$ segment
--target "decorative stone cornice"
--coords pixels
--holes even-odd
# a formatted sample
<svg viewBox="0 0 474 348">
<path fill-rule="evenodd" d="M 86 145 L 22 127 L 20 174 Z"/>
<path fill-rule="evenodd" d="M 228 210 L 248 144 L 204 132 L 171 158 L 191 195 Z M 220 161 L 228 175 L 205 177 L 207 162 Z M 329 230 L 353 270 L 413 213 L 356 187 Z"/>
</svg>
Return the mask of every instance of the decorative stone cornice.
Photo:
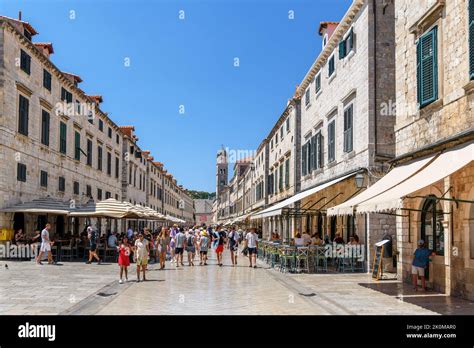
<svg viewBox="0 0 474 348">
<path fill-rule="evenodd" d="M 422 33 L 429 27 L 439 18 L 442 16 L 442 9 L 444 8 L 446 0 L 437 0 L 423 15 L 410 26 L 409 32 L 418 36 Z"/>
<path fill-rule="evenodd" d="M 1 28 L 7 30 L 11 33 L 16 36 L 20 43 L 29 48 L 29 49 L 37 59 L 53 72 L 60 82 L 61 82 L 74 92 L 79 95 L 86 100 L 89 100 L 88 96 L 79 88 L 72 83 L 62 72 L 62 71 L 55 66 L 43 53 L 34 43 L 29 40 L 15 28 L 12 24 L 5 20 L 0 19 Z M 96 106 L 96 113 L 101 115 L 105 120 L 109 122 L 116 131 L 121 132 L 117 124 L 110 119 L 107 115 Z"/>
<path fill-rule="evenodd" d="M 314 78 L 317 73 L 326 62 L 337 46 L 339 42 L 343 37 L 344 34 L 349 28 L 352 24 L 353 20 L 365 3 L 365 0 L 354 0 L 351 6 L 337 27 L 326 45 L 313 64 L 301 83 L 298 89 L 298 95 L 301 97 L 310 83 Z"/>
<path fill-rule="evenodd" d="M 16 82 L 16 86 L 18 90 L 29 97 L 33 94 L 33 91 L 21 82 L 17 81 Z"/>
<path fill-rule="evenodd" d="M 49 110 L 50 112 L 53 108 L 53 105 L 50 103 L 45 99 L 41 97 L 39 97 L 39 99 L 40 105 L 44 108 Z"/>
</svg>

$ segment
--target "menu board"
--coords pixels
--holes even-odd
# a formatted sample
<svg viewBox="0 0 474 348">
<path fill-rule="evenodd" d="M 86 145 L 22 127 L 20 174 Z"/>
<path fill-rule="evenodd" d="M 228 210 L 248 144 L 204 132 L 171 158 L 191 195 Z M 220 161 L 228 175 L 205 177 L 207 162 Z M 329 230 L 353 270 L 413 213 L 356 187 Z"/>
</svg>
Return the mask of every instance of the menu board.
<svg viewBox="0 0 474 348">
<path fill-rule="evenodd" d="M 374 278 L 379 279 L 381 278 L 382 264 L 382 257 L 384 250 L 384 245 L 375 245 L 375 252 L 373 265 L 372 276 Z"/>
</svg>

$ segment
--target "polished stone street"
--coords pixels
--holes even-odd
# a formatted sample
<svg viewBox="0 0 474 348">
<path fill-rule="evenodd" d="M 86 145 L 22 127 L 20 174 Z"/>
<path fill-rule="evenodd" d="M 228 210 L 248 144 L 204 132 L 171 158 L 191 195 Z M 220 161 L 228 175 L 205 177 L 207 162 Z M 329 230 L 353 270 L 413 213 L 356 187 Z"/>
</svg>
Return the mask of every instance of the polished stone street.
<svg viewBox="0 0 474 348">
<path fill-rule="evenodd" d="M 4 268 L 5 262 L 0 262 L 0 314 L 7 314 L 166 314 L 252 315 L 271 314 L 285 315 L 290 314 L 315 315 L 348 314 L 388 315 L 401 314 L 474 314 L 474 303 L 431 292 L 415 293 L 407 285 L 395 280 L 373 281 L 368 274 L 321 274 L 316 275 L 296 274 L 282 274 L 260 263 L 257 269 L 248 268 L 248 259 L 240 258 L 238 267 L 231 267 L 229 258 L 223 267 L 218 267 L 212 255 L 208 266 L 181 267 L 177 268 L 171 263 L 167 263 L 165 270 L 159 271 L 157 265 L 149 265 L 148 282 L 137 283 L 133 265 L 129 268 L 129 283 L 118 284 L 118 268 L 117 264 L 89 265 L 75 262 L 54 266 L 37 266 L 32 262 L 8 262 L 8 269 Z"/>
</svg>

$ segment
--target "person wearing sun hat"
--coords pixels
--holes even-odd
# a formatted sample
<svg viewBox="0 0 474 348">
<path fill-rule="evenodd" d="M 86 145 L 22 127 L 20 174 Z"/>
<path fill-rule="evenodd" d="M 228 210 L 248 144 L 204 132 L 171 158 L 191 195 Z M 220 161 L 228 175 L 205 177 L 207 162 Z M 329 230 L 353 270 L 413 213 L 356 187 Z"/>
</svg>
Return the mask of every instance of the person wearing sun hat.
<svg viewBox="0 0 474 348">
<path fill-rule="evenodd" d="M 429 258 L 433 254 L 429 249 L 425 247 L 425 241 L 421 239 L 418 242 L 418 247 L 414 253 L 414 257 L 412 263 L 412 275 L 413 287 L 416 292 L 418 289 L 418 277 L 422 278 L 421 279 L 422 285 L 422 290 L 426 292 L 425 275 L 425 270 L 429 264 Z"/>
<path fill-rule="evenodd" d="M 200 232 L 201 237 L 199 242 L 200 254 L 200 265 L 207 265 L 207 254 L 209 246 L 209 242 L 208 233 L 204 230 Z"/>
</svg>

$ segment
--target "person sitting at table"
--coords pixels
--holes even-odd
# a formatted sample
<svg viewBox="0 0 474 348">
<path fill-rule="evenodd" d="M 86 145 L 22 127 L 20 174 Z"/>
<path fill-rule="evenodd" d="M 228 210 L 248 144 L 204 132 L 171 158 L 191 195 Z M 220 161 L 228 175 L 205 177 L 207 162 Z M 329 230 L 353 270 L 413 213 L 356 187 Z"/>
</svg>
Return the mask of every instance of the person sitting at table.
<svg viewBox="0 0 474 348">
<path fill-rule="evenodd" d="M 359 243 L 358 236 L 356 235 L 351 236 L 349 239 L 349 243 L 347 244 L 352 245 L 358 245 Z M 357 236 L 357 241 L 356 239 Z"/>
<path fill-rule="evenodd" d="M 323 245 L 324 242 L 323 241 L 320 237 L 319 233 L 315 233 L 311 239 L 312 242 L 311 243 L 312 245 L 316 245 L 319 246 Z"/>
<path fill-rule="evenodd" d="M 303 239 L 303 244 L 306 246 L 311 244 L 311 237 L 308 231 L 305 232 L 305 234 L 304 232 L 301 238 Z"/>
<path fill-rule="evenodd" d="M 294 241 L 295 246 L 304 246 L 304 241 L 300 234 L 301 233 L 297 233 L 295 236 Z"/>
<path fill-rule="evenodd" d="M 110 248 L 114 248 L 118 246 L 117 243 L 118 242 L 117 237 L 115 232 L 112 232 L 109 236 L 107 241 L 109 249 Z"/>
<path fill-rule="evenodd" d="M 15 244 L 19 245 L 20 244 L 24 244 L 25 242 L 25 237 L 22 229 L 19 229 L 16 234 L 15 233 L 14 240 Z"/>
<path fill-rule="evenodd" d="M 37 244 L 41 243 L 41 234 L 39 230 L 37 228 L 34 232 L 34 233 L 33 237 L 29 240 L 29 244 Z"/>
<path fill-rule="evenodd" d="M 337 233 L 336 232 L 335 237 L 333 242 L 337 244 L 344 244 L 344 241 L 340 234 L 341 233 Z"/>
<path fill-rule="evenodd" d="M 275 241 L 279 239 L 278 236 L 279 235 L 275 232 L 276 233 L 272 233 L 271 236 L 271 241 Z"/>
</svg>

